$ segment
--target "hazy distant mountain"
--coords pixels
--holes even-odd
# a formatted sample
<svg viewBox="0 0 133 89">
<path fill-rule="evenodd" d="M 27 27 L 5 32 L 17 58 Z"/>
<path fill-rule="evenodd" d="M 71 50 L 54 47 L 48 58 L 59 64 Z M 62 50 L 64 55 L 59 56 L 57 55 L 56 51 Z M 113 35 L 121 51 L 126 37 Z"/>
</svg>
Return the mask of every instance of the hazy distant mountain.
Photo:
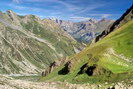
<svg viewBox="0 0 133 89">
<path fill-rule="evenodd" d="M 61 28 L 62 28 L 77 40 L 80 42 L 90 43 L 88 42 L 90 42 L 98 35 L 104 30 L 111 24 L 115 21 L 111 20 L 103 19 L 99 21 L 94 19 L 91 19 L 87 21 L 77 22 L 66 21 L 57 19 L 50 19 L 52 20 L 59 24 Z"/>
</svg>

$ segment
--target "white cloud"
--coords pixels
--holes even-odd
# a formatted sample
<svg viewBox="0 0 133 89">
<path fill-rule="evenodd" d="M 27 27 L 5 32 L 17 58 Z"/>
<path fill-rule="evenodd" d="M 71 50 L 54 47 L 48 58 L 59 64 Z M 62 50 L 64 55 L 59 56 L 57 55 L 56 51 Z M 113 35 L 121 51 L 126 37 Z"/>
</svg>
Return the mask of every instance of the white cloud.
<svg viewBox="0 0 133 89">
<path fill-rule="evenodd" d="M 96 17 L 94 16 L 102 18 L 106 18 L 110 16 L 112 16 L 112 14 L 88 14 L 88 16 L 92 16 Z"/>
<path fill-rule="evenodd" d="M 67 7 L 69 10 L 74 11 L 74 10 L 78 10 L 81 9 L 77 6 L 64 2 L 59 0 L 54 0 L 57 2 Z"/>
<path fill-rule="evenodd" d="M 56 0 L 55 0 L 12 0 L 17 3 L 23 2 L 22 1 L 26 3 L 27 2 L 36 3 L 34 2 L 39 2 L 46 3 L 44 2 L 56 3 L 60 4 L 64 6 L 69 10 L 67 11 L 72 11 L 73 12 L 74 10 L 74 15 L 72 16 L 78 15 L 76 14 L 81 14 L 87 11 L 87 12 L 90 11 L 94 10 L 95 9 L 105 5 L 105 4 L 103 1 L 102 3 L 97 1 L 97 3 L 95 0 L 95 2 L 92 0 L 88 0 L 89 3 L 88 6 L 79 6 L 75 4 L 70 3 L 71 1 Z M 73 2 L 76 2 L 81 3 L 78 1 L 79 0 L 75 1 Z M 65 11 L 65 8 L 61 8 L 64 9 Z"/>
<path fill-rule="evenodd" d="M 37 12 L 48 12 L 48 10 L 40 8 L 33 7 L 21 6 L 17 5 L 9 4 L 9 6 L 15 9 L 22 10 L 27 10 Z"/>
<path fill-rule="evenodd" d="M 34 12 L 41 13 L 39 12 L 43 13 L 47 13 L 51 15 L 49 16 L 60 16 L 58 15 L 62 16 L 63 12 L 65 12 L 66 9 L 66 12 L 70 12 L 70 16 L 69 14 L 70 17 L 71 15 L 70 20 L 88 20 L 91 18 L 88 18 L 90 16 L 98 17 L 102 18 L 106 18 L 112 15 L 110 14 L 88 14 L 88 16 L 88 17 L 76 17 L 76 16 L 86 13 L 89 13 L 91 11 L 95 11 L 95 9 L 96 9 L 105 5 L 106 5 L 106 2 L 104 2 L 97 0 L 96 1 L 92 0 L 88 0 L 89 4 L 88 2 L 88 7 L 87 5 L 85 6 L 81 5 L 81 6 L 74 4 L 75 3 L 79 2 L 78 3 L 83 2 L 79 0 L 66 1 L 68 0 L 63 1 L 65 0 L 13 0 L 13 2 L 18 3 L 27 3 L 27 2 L 31 3 L 35 3 L 39 2 L 43 4 L 44 3 L 57 3 L 54 5 L 50 7 L 55 8 L 51 10 L 51 8 L 49 11 L 49 9 L 33 7 L 19 6 L 15 6 L 17 5 L 12 6 L 13 8 L 21 10 L 28 10 Z M 60 5 L 57 4 L 61 4 L 61 8 L 60 6 L 59 8 Z M 62 7 L 63 5 L 64 7 L 63 9 Z M 60 11 L 58 10 L 61 9 Z M 71 3 L 72 2 L 74 3 Z M 57 11 L 54 11 L 55 10 Z"/>
<path fill-rule="evenodd" d="M 88 17 L 78 17 L 77 15 L 76 17 L 74 16 L 69 18 L 70 20 L 74 20 L 77 21 L 75 20 L 80 21 L 84 21 L 92 19 L 92 18 L 89 17 L 90 16 L 99 17 L 101 19 L 102 18 L 106 18 L 112 15 L 113 14 L 88 14 Z"/>
<path fill-rule="evenodd" d="M 15 3 L 21 3 L 21 0 L 11 0 Z"/>
<path fill-rule="evenodd" d="M 80 20 L 81 21 L 90 20 L 92 18 L 84 17 L 70 17 L 70 20 Z"/>
<path fill-rule="evenodd" d="M 26 10 L 34 12 L 38 12 L 34 14 L 38 16 L 41 18 L 47 17 L 44 15 L 46 14 L 40 15 L 36 14 L 41 12 L 42 13 L 47 13 L 51 16 L 47 16 L 48 18 L 55 17 L 54 15 L 61 15 L 63 13 L 61 12 L 55 12 L 54 10 L 54 12 L 50 10 L 40 8 L 34 7 L 21 6 L 12 4 L 9 4 L 9 6 L 15 9 L 23 11 L 22 10 L 26 11 L 24 10 Z M 25 13 L 21 12 L 23 13 L 18 13 L 16 14 L 23 15 L 27 15 L 31 13 L 29 12 L 30 13 Z"/>
<path fill-rule="evenodd" d="M 112 15 L 110 14 L 104 14 L 103 13 L 102 18 L 106 18 Z"/>
<path fill-rule="evenodd" d="M 84 12 L 93 10 L 102 6 L 104 6 L 104 4 L 93 4 L 81 10 L 77 13 L 75 14 L 79 14 Z"/>
<path fill-rule="evenodd" d="M 68 10 L 72 11 L 81 9 L 77 6 L 71 4 L 63 1 L 61 0 L 26 0 L 24 1 L 31 2 L 45 2 L 58 3 L 66 7 L 67 9 L 68 7 Z"/>
</svg>

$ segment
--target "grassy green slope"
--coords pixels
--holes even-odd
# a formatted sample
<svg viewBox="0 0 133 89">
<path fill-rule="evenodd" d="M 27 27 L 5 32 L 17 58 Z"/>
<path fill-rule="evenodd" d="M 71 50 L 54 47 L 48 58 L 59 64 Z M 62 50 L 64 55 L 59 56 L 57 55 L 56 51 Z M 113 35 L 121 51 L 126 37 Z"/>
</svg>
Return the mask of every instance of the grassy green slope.
<svg viewBox="0 0 133 89">
<path fill-rule="evenodd" d="M 133 21 L 130 21 L 118 29 L 111 33 L 103 39 L 95 44 L 88 47 L 84 50 L 78 54 L 68 59 L 71 61 L 71 66 L 70 71 L 68 74 L 64 75 L 59 75 L 58 72 L 65 66 L 63 65 L 59 67 L 53 72 L 46 77 L 41 78 L 40 81 L 65 81 L 77 83 L 83 83 L 87 82 L 92 83 L 113 82 L 122 81 L 122 80 L 130 82 L 133 78 L 132 74 L 133 70 Z M 93 76 L 89 76 L 84 72 L 83 74 L 79 74 L 77 73 L 81 70 L 80 69 L 86 62 L 88 66 L 92 66 L 95 64 L 97 65 L 95 71 L 94 69 L 94 74 Z M 85 71 L 87 67 L 83 69 Z"/>
</svg>

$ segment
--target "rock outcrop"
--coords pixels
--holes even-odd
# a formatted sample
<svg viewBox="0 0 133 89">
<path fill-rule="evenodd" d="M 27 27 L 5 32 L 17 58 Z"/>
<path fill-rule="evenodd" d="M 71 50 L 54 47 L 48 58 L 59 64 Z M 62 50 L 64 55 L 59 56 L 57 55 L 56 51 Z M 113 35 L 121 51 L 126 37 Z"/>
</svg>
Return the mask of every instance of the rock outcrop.
<svg viewBox="0 0 133 89">
<path fill-rule="evenodd" d="M 55 69 L 65 62 L 67 58 L 62 58 L 62 59 L 55 61 L 52 63 L 51 63 L 49 67 L 48 67 L 42 72 L 41 76 L 45 77 L 46 76 L 49 74 Z"/>
</svg>

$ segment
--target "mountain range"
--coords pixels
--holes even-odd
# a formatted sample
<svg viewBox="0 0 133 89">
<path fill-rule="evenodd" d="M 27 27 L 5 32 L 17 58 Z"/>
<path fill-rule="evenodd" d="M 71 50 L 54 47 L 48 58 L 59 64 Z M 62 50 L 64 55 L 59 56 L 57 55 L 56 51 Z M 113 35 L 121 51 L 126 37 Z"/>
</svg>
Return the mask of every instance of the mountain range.
<svg viewBox="0 0 133 89">
<path fill-rule="evenodd" d="M 68 33 L 79 42 L 87 43 L 91 43 L 95 38 L 97 36 L 103 31 L 110 25 L 115 21 L 113 20 L 109 20 L 105 18 L 104 18 L 100 20 L 90 19 L 85 21 L 77 22 L 67 21 L 61 20 L 54 18 L 49 20 L 52 20 L 57 23 L 58 23 L 61 28 Z"/>
<path fill-rule="evenodd" d="M 42 89 L 46 88 L 51 89 L 94 89 L 92 88 L 99 89 L 128 89 L 126 88 L 133 89 L 133 80 L 133 4 L 117 21 L 104 19 L 100 20 L 90 19 L 86 21 L 79 22 L 75 22 L 67 21 L 56 19 L 50 18 L 52 19 L 41 19 L 34 15 L 29 15 L 21 16 L 10 10 L 4 13 L 0 11 L 0 88 L 5 89 L 17 89 L 21 88 L 32 89 Z M 26 81 L 29 79 L 31 81 Z"/>
<path fill-rule="evenodd" d="M 91 43 L 91 41 L 95 39 L 95 37 L 111 24 L 114 22 L 110 20 L 103 19 L 99 21 L 92 19 L 82 22 L 73 22 L 55 19 L 41 19 L 38 17 L 34 15 L 30 15 L 22 16 L 18 15 L 14 12 L 10 10 L 9 9 L 6 13 L 0 12 L 0 25 L 1 33 L 0 31 L 1 37 L 0 35 L 1 41 L 0 39 L 1 47 L 1 63 L 1 73 L 30 73 L 39 73 L 57 59 L 63 58 L 72 55 L 81 51 L 85 46 L 86 45 L 81 43 Z"/>
</svg>

